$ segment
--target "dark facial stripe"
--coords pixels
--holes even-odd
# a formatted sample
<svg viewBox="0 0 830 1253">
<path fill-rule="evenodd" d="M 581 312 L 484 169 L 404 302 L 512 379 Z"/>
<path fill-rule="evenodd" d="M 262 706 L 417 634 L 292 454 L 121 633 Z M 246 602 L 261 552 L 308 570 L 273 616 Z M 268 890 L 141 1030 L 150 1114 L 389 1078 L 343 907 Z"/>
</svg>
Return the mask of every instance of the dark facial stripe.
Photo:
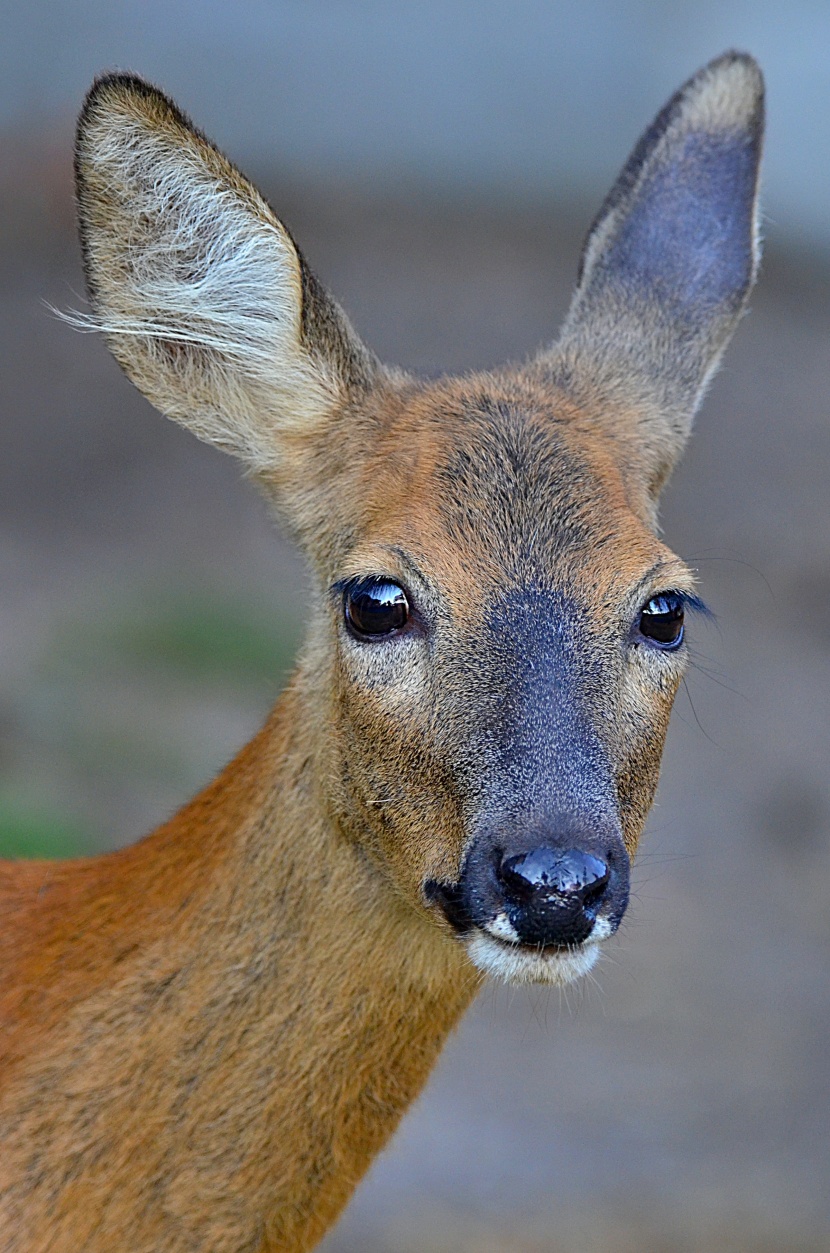
<svg viewBox="0 0 830 1253">
<path fill-rule="evenodd" d="M 483 395 L 468 400 L 464 413 L 466 426 L 475 430 L 475 438 L 468 438 L 439 472 L 441 510 L 451 539 L 459 546 L 475 545 L 478 550 L 489 551 L 502 570 L 513 573 L 531 568 L 535 552 L 550 554 L 565 548 L 584 548 L 593 530 L 585 509 L 598 493 L 590 468 L 565 441 L 552 415 L 529 415 L 522 406 Z"/>
<path fill-rule="evenodd" d="M 603 707 L 603 669 L 600 656 L 601 642 L 588 632 L 586 611 L 554 591 L 525 586 L 506 593 L 487 614 L 485 629 L 486 683 L 500 696 L 497 703 L 491 702 L 486 737 L 492 750 L 492 788 L 499 793 L 501 807 L 561 813 L 591 821 L 602 815 L 604 821 L 611 821 L 617 807 L 609 754 L 598 732 L 598 720 Z"/>
</svg>

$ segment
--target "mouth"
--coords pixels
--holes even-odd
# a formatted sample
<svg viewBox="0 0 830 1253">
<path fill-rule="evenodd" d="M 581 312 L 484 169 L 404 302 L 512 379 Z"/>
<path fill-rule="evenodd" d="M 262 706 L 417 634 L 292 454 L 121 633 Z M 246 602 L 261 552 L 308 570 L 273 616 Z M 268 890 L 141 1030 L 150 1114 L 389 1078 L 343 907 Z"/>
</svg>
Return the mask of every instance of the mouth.
<svg viewBox="0 0 830 1253">
<path fill-rule="evenodd" d="M 600 952 L 600 941 L 588 940 L 577 946 L 565 948 L 553 946 L 533 946 L 501 940 L 479 928 L 463 940 L 470 959 L 483 973 L 510 984 L 545 983 L 551 985 L 565 986 L 589 972 L 597 962 Z"/>
<path fill-rule="evenodd" d="M 533 945 L 521 942 L 505 914 L 498 914 L 495 918 L 460 937 L 473 963 L 486 974 L 511 984 L 542 983 L 564 986 L 587 974 L 598 961 L 601 942 L 610 936 L 612 928 L 606 919 L 599 918 L 585 941 L 576 945 Z"/>
<path fill-rule="evenodd" d="M 545 983 L 551 985 L 565 986 L 589 972 L 599 959 L 601 943 L 612 935 L 615 928 L 607 918 L 598 917 L 586 938 L 578 944 L 533 943 L 523 942 L 506 911 L 502 910 L 486 921 L 475 921 L 462 905 L 457 890 L 431 882 L 427 888 L 427 897 L 439 910 L 465 948 L 471 961 L 485 974 L 510 984 Z"/>
</svg>

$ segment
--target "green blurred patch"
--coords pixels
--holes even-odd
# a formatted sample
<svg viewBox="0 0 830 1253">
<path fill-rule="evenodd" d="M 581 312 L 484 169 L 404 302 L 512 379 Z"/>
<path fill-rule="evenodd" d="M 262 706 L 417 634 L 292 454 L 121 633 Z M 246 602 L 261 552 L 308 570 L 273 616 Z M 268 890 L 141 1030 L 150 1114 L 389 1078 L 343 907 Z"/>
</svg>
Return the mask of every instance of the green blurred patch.
<svg viewBox="0 0 830 1253">
<path fill-rule="evenodd" d="M 29 805 L 22 801 L 0 795 L 0 856 L 7 858 L 66 858 L 84 855 L 93 851 L 92 841 L 80 824 L 56 810 L 35 804 Z"/>
<path fill-rule="evenodd" d="M 149 829 L 207 782 L 259 725 L 287 677 L 301 639 L 298 618 L 277 605 L 197 591 L 154 587 L 74 616 L 60 624 L 31 672 L 22 676 L 12 703 L 15 742 L 8 747 L 4 777 L 0 777 L 0 857 L 67 857 L 93 852 L 123 838 L 123 821 L 131 833 Z"/>
<path fill-rule="evenodd" d="M 102 621 L 68 624 L 59 635 L 52 658 L 53 662 L 97 669 L 103 664 L 171 671 L 185 679 L 236 683 L 281 682 L 292 664 L 300 640 L 299 624 L 289 615 L 243 601 L 219 601 L 198 596 L 158 598 L 148 611 L 147 602 L 126 607 Z"/>
</svg>

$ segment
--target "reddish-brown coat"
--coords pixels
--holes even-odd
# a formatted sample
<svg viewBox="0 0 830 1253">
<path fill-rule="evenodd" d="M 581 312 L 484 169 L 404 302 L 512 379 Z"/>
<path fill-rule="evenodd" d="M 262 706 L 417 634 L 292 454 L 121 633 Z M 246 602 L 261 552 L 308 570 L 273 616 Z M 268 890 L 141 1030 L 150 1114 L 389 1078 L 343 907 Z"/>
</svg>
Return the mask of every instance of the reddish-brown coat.
<svg viewBox="0 0 830 1253">
<path fill-rule="evenodd" d="M 758 157 L 761 79 L 751 59 L 727 54 L 691 80 L 647 133 L 590 233 L 579 288 L 560 344 L 525 367 L 424 385 L 380 366 L 359 342 L 263 199 L 160 93 L 127 75 L 100 80 L 82 112 L 77 157 L 82 235 L 97 321 L 126 372 L 165 413 L 245 459 L 313 564 L 309 637 L 294 677 L 263 730 L 193 802 L 135 847 L 84 862 L 0 864 L 0 1239 L 3 1253 L 305 1252 L 319 1240 L 424 1083 L 443 1043 L 478 988 L 482 974 L 424 888 L 431 882 L 453 883 L 500 782 L 485 774 L 510 664 L 480 656 L 488 641 L 509 645 L 510 617 L 495 637 L 482 625 L 518 590 L 550 608 L 566 603 L 582 639 L 568 682 L 580 686 L 593 747 L 606 762 L 622 840 L 633 855 L 657 782 L 662 744 L 683 661 L 633 640 L 640 608 L 663 589 L 691 589 L 691 575 L 655 535 L 656 495 L 683 443 L 697 400 L 741 312 L 754 272 L 754 183 L 738 207 L 739 247 L 750 259 L 722 305 L 676 308 L 659 283 L 644 294 L 636 259 L 617 242 L 692 133 L 703 132 L 729 160 L 736 134 Z M 412 584 L 415 615 L 406 648 L 355 642 L 343 622 L 343 580 L 374 574 Z"/>
</svg>

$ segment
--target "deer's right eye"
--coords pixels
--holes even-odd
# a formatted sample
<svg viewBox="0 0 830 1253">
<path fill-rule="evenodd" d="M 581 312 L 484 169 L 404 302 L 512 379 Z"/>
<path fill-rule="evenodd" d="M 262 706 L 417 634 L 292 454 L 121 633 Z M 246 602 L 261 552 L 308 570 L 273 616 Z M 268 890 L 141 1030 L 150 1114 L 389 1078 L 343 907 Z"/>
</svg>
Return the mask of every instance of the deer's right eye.
<svg viewBox="0 0 830 1253">
<path fill-rule="evenodd" d="M 387 636 L 405 626 L 410 616 L 410 608 L 405 591 L 398 583 L 382 579 L 364 579 L 347 588 L 344 598 L 344 610 L 346 623 L 354 635 L 362 639 L 370 639 Z"/>
<path fill-rule="evenodd" d="M 654 597 L 641 609 L 638 626 L 640 634 L 665 650 L 678 649 L 684 637 L 684 599 L 679 594 L 669 591 Z"/>
</svg>

